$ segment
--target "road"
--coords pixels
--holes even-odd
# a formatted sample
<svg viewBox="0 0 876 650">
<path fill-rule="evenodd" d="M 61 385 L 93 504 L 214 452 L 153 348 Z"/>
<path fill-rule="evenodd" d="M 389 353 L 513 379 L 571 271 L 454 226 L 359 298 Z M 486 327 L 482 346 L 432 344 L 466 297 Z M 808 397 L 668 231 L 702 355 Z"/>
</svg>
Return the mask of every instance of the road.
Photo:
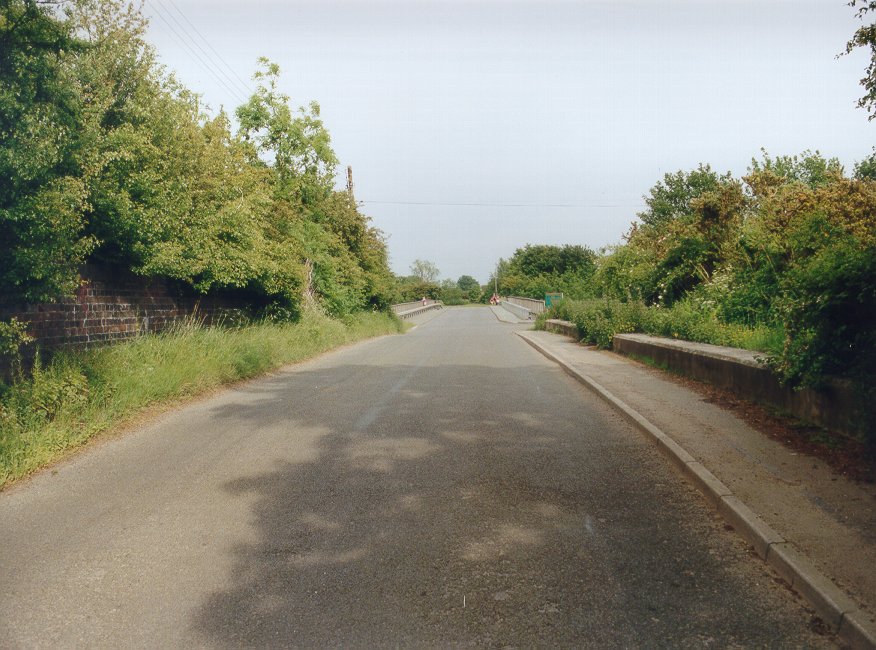
<svg viewBox="0 0 876 650">
<path fill-rule="evenodd" d="M 617 415 L 513 334 L 519 326 L 500 323 L 487 308 L 446 309 L 408 334 L 369 341 L 219 393 L 86 450 L 71 461 L 0 494 L 0 647 L 444 646 L 448 645 L 626 647 L 828 647 L 831 641 L 810 630 L 810 615 L 666 461 Z"/>
</svg>

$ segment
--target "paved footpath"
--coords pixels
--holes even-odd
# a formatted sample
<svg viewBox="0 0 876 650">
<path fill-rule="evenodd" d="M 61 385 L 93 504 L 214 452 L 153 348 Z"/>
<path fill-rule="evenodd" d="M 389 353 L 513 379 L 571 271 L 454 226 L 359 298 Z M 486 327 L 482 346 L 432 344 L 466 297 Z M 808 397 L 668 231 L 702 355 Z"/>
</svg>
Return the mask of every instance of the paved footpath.
<svg viewBox="0 0 876 650">
<path fill-rule="evenodd" d="M 236 647 L 443 647 L 452 646 L 644 648 L 834 647 L 835 639 L 812 626 L 812 610 L 735 534 L 662 454 L 619 414 L 516 335 L 527 325 L 500 323 L 488 308 L 449 308 L 432 315 L 409 334 L 372 340 L 228 389 L 84 451 L 74 459 L 0 494 L 0 648 Z"/>
<path fill-rule="evenodd" d="M 838 601 L 824 604 L 823 616 L 829 620 L 838 608 L 856 612 L 856 620 L 873 631 L 876 627 L 876 486 L 856 483 L 838 474 L 820 460 L 800 454 L 753 430 L 750 426 L 726 410 L 707 402 L 704 397 L 671 380 L 664 373 L 616 354 L 580 345 L 561 335 L 544 332 L 524 332 L 522 337 L 597 388 L 602 388 L 669 437 L 698 464 L 715 476 L 726 490 L 756 514 L 781 539 L 763 538 L 777 550 L 784 549 L 813 576 L 812 584 L 797 584 L 795 589 L 805 593 L 815 587 L 823 593 L 806 595 Z M 856 645 L 866 645 L 865 639 L 856 639 Z M 721 486 L 710 495 L 720 497 Z M 761 555 L 769 555 L 768 549 L 760 548 Z M 830 622 L 841 626 L 841 617 Z"/>
</svg>

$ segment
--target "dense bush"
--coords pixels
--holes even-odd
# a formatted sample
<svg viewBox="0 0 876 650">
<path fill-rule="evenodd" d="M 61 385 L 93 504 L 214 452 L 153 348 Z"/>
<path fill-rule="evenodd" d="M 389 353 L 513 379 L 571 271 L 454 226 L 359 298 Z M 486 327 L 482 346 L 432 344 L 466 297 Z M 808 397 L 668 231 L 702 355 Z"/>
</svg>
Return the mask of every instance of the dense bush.
<svg viewBox="0 0 876 650">
<path fill-rule="evenodd" d="M 515 251 L 510 260 L 500 260 L 497 268 L 498 290 L 501 295 L 528 297 L 542 300 L 547 292 L 563 292 L 566 297 L 579 299 L 593 296 L 590 280 L 595 272 L 597 254 L 584 246 L 573 246 L 527 245 Z M 488 284 L 492 286 L 496 279 L 494 275 Z"/>
<path fill-rule="evenodd" d="M 847 177 L 839 161 L 806 151 L 800 156 L 772 157 L 764 153 L 741 180 L 713 173 L 708 166 L 664 176 L 645 198 L 647 207 L 621 243 L 596 257 L 594 272 L 569 296 L 592 296 L 584 301 L 566 300 L 547 315 L 575 322 L 585 342 L 609 348 L 614 333 L 634 331 L 763 351 L 780 379 L 792 386 L 819 386 L 832 374 L 852 379 L 865 405 L 876 397 L 876 180 L 873 154 L 856 166 L 854 177 Z M 516 281 L 521 286 L 537 286 L 541 278 L 537 273 Z M 561 284 L 555 281 L 549 290 L 557 290 Z M 873 409 L 864 409 L 871 419 Z"/>
<path fill-rule="evenodd" d="M 121 264 L 142 275 L 170 277 L 187 283 L 199 291 L 240 291 L 279 306 L 276 313 L 299 314 L 304 295 L 317 301 L 329 314 L 342 315 L 368 308 L 385 308 L 392 300 L 392 286 L 384 240 L 347 194 L 332 191 L 336 158 L 315 102 L 296 112 L 278 89 L 279 67 L 263 59 L 254 78 L 258 87 L 248 102 L 237 110 L 241 131 L 233 134 L 227 115 L 204 115 L 195 96 L 163 70 L 152 47 L 145 41 L 146 21 L 136 8 L 123 0 L 71 0 L 62 6 L 25 0 L 10 0 L 0 5 L 0 100 L 0 177 L 0 300 L 30 302 L 52 300 L 71 293 L 79 283 L 78 269 L 85 260 Z"/>
<path fill-rule="evenodd" d="M 442 293 L 442 289 L 440 285 L 434 282 L 426 282 L 414 276 L 407 277 L 396 277 L 394 285 L 393 300 L 393 304 L 408 302 L 414 302 L 420 300 L 424 297 L 440 301 Z"/>
</svg>

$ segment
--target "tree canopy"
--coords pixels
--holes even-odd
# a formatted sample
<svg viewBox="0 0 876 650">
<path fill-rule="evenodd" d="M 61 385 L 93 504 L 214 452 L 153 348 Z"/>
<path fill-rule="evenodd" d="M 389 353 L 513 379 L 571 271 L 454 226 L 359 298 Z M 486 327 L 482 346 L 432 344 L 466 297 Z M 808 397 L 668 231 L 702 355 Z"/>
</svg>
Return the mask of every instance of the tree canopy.
<svg viewBox="0 0 876 650">
<path fill-rule="evenodd" d="M 853 378 L 859 386 L 872 386 L 876 380 L 876 297 L 873 280 L 876 264 L 876 188 L 873 155 L 857 164 L 853 177 L 846 174 L 839 161 L 808 150 L 794 156 L 772 156 L 763 151 L 742 178 L 715 173 L 706 165 L 665 175 L 646 195 L 647 209 L 632 226 L 624 242 L 597 254 L 590 253 L 548 246 L 526 246 L 498 265 L 500 292 L 539 298 L 544 290 L 563 290 L 567 298 L 598 298 L 593 324 L 610 345 L 612 317 L 619 328 L 633 327 L 623 314 L 674 312 L 680 320 L 672 331 L 695 332 L 705 322 L 736 326 L 769 328 L 785 340 L 771 362 L 780 376 L 794 385 L 816 385 L 832 373 Z M 636 305 L 630 309 L 614 309 L 611 304 Z M 561 264 L 572 253 L 576 264 Z"/>
<path fill-rule="evenodd" d="M 383 238 L 345 192 L 333 191 L 336 157 L 316 103 L 293 111 L 288 96 L 279 91 L 280 68 L 261 58 L 254 76 L 258 89 L 236 112 L 241 128 L 234 134 L 226 114 L 209 115 L 200 110 L 198 98 L 158 64 L 156 52 L 145 40 L 147 22 L 137 8 L 124 0 L 71 0 L 62 6 L 30 0 L 7 0 L 0 7 L 0 173 L 7 181 L 0 188 L 0 280 L 5 301 L 44 301 L 70 294 L 78 286 L 80 264 L 89 261 L 123 266 L 141 274 L 177 279 L 200 291 L 242 291 L 263 305 L 274 303 L 276 313 L 295 315 L 304 299 L 313 298 L 326 312 L 339 314 L 388 304 L 393 286 Z"/>
<path fill-rule="evenodd" d="M 534 298 L 544 298 L 544 294 L 550 292 L 563 292 L 575 297 L 583 297 L 580 292 L 587 286 L 588 280 L 595 271 L 596 254 L 588 248 L 580 245 L 534 245 L 528 244 L 516 250 L 510 260 L 500 260 L 497 267 L 499 292 L 505 295 L 515 295 Z"/>
<path fill-rule="evenodd" d="M 846 45 L 844 54 L 848 54 L 859 48 L 869 49 L 870 59 L 864 77 L 859 81 L 866 92 L 858 101 L 857 105 L 867 111 L 869 120 L 876 119 L 876 22 L 864 24 L 857 29 Z M 876 0 L 850 0 L 849 5 L 853 8 L 857 7 L 856 16 L 864 22 L 869 17 L 876 17 Z"/>
<path fill-rule="evenodd" d="M 426 260 L 416 259 L 410 266 L 411 273 L 424 283 L 436 283 L 439 277 L 440 272 L 437 266 L 433 262 Z"/>
</svg>

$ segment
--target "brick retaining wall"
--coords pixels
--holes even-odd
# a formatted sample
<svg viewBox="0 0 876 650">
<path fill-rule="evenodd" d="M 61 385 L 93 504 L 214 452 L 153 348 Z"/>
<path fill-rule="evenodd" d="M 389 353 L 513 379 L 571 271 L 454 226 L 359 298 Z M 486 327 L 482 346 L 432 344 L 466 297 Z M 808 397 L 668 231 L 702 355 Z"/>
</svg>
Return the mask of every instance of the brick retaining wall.
<svg viewBox="0 0 876 650">
<path fill-rule="evenodd" d="M 28 304 L 0 304 L 0 319 L 7 320 L 12 317 L 29 324 L 26 331 L 37 340 L 21 351 L 25 362 L 31 361 L 36 349 L 49 352 L 62 348 L 81 347 L 118 341 L 149 332 L 160 332 L 172 324 L 193 315 L 209 324 L 231 311 L 243 309 L 247 305 L 244 300 L 227 296 L 201 296 L 184 285 L 167 279 L 145 278 L 134 274 L 127 270 L 97 265 L 86 265 L 81 271 L 82 283 L 75 295 L 52 303 Z M 8 360 L 0 359 L 0 375 L 8 374 Z"/>
</svg>

